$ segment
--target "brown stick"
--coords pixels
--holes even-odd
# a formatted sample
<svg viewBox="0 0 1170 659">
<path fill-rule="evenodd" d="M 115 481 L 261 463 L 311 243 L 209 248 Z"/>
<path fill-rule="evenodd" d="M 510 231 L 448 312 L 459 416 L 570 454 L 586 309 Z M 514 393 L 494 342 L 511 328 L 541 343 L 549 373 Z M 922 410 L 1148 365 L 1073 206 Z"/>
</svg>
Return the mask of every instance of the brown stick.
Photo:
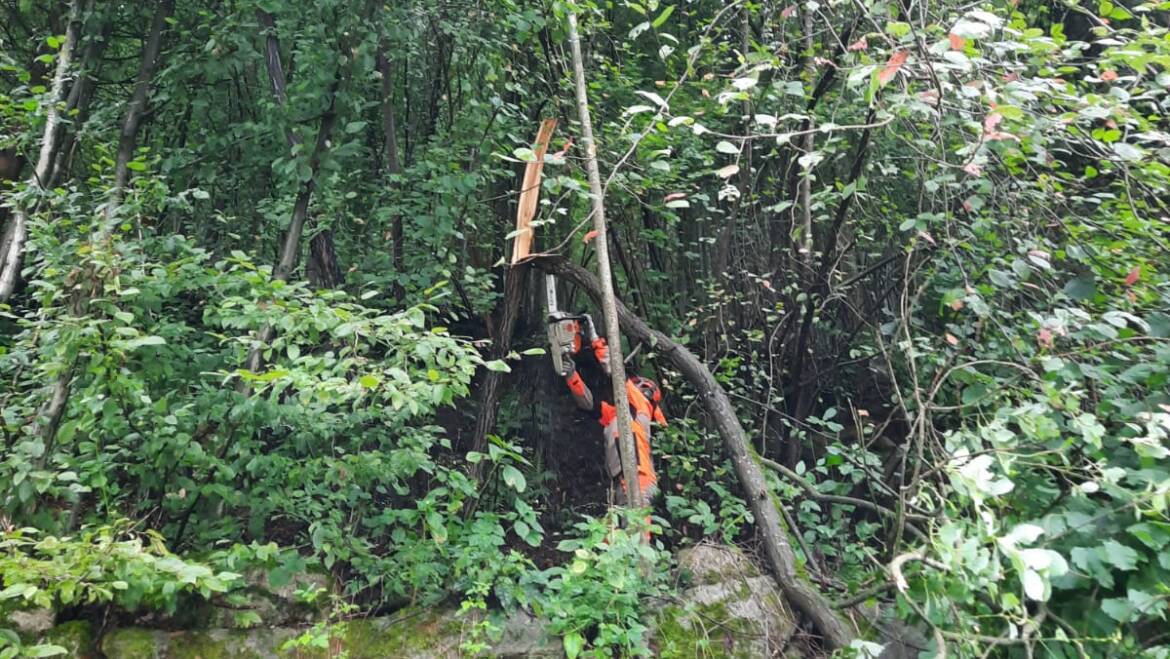
<svg viewBox="0 0 1170 659">
<path fill-rule="evenodd" d="M 796 557 L 787 539 L 787 530 L 778 512 L 779 503 L 768 489 L 764 476 L 750 449 L 745 432 L 726 393 L 708 369 L 694 354 L 659 331 L 652 329 L 640 318 L 631 312 L 618 300 L 615 311 L 620 318 L 622 329 L 634 339 L 649 342 L 683 374 L 700 395 L 703 406 L 722 438 L 753 512 L 770 566 L 781 589 L 792 606 L 812 622 L 831 649 L 846 647 L 855 636 L 849 625 L 835 611 L 828 600 L 799 573 Z M 583 268 L 563 259 L 554 257 L 539 257 L 533 261 L 540 268 L 578 285 L 596 301 L 603 299 L 603 287 L 596 277 Z"/>
<path fill-rule="evenodd" d="M 592 220 L 596 235 L 594 243 L 598 259 L 598 270 L 601 281 L 600 298 L 605 324 L 612 387 L 616 411 L 620 453 L 625 484 L 627 505 L 640 508 L 642 500 L 637 474 L 637 465 L 630 410 L 625 398 L 626 384 L 625 366 L 622 354 L 621 335 L 609 256 L 603 191 L 597 159 L 597 147 L 592 130 L 576 14 L 571 9 L 568 15 L 569 37 L 573 63 L 578 115 L 581 124 L 582 140 L 586 152 L 585 161 L 592 199 Z"/>
</svg>

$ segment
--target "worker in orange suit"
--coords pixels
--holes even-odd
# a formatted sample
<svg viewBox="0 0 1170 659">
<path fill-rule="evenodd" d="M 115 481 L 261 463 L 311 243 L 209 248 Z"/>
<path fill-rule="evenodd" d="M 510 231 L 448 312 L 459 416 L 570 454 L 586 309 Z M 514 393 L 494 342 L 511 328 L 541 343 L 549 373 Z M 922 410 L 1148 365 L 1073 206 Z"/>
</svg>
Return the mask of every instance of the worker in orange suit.
<svg viewBox="0 0 1170 659">
<path fill-rule="evenodd" d="M 643 502 L 650 503 L 658 493 L 657 476 L 651 452 L 651 421 L 666 425 L 665 418 L 660 408 L 661 392 L 652 380 L 637 375 L 626 380 L 626 392 L 630 407 L 632 424 L 631 429 L 635 440 L 637 475 Z M 600 421 L 605 439 L 607 469 L 611 477 L 619 479 L 621 498 L 625 500 L 625 483 L 621 476 L 622 471 L 616 408 L 604 400 L 601 404 Z"/>
<path fill-rule="evenodd" d="M 616 408 L 609 401 L 601 401 L 597 408 L 593 394 L 576 368 L 571 357 L 580 353 L 585 343 L 583 336 L 587 333 L 590 347 L 599 365 L 608 374 L 608 346 L 604 338 L 598 336 L 588 315 L 582 315 L 579 319 L 560 321 L 576 323 L 569 329 L 575 334 L 568 353 L 561 358 L 566 371 L 562 374 L 579 409 L 598 412 L 605 442 L 607 470 L 611 478 L 618 479 L 622 499 L 625 499 L 625 484 L 622 476 Z M 665 417 L 659 406 L 662 398 L 661 391 L 652 380 L 638 376 L 627 378 L 626 392 L 633 422 L 632 429 L 635 440 L 638 479 L 643 501 L 649 502 L 658 494 L 657 477 L 651 453 L 651 421 L 666 425 Z"/>
</svg>

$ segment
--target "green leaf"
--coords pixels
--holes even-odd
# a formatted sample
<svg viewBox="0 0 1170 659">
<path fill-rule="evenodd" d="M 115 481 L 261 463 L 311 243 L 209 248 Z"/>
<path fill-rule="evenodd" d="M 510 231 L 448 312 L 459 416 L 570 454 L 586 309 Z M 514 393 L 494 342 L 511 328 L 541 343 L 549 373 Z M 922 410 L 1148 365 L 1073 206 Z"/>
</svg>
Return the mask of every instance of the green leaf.
<svg viewBox="0 0 1170 659">
<path fill-rule="evenodd" d="M 580 633 L 573 631 L 563 637 L 563 644 L 566 655 L 568 659 L 576 659 L 580 654 L 584 648 L 586 643 L 584 638 Z"/>
<path fill-rule="evenodd" d="M 502 360 L 493 360 L 484 362 L 484 366 L 489 370 L 493 371 L 506 373 L 511 371 L 510 367 Z"/>
<path fill-rule="evenodd" d="M 501 472 L 501 476 L 504 483 L 518 492 L 523 492 L 526 487 L 526 480 L 523 474 L 518 469 L 511 465 L 504 465 Z"/>
<path fill-rule="evenodd" d="M 653 28 L 657 29 L 663 25 L 670 17 L 674 10 L 674 6 L 672 5 L 666 7 L 652 23 Z"/>
<path fill-rule="evenodd" d="M 1096 284 L 1095 279 L 1092 274 L 1076 277 L 1069 280 L 1063 288 L 1064 294 L 1073 299 L 1079 301 L 1087 301 L 1092 299 L 1096 293 Z"/>
<path fill-rule="evenodd" d="M 144 171 L 148 168 L 144 162 L 136 160 L 133 160 L 126 163 L 126 167 L 133 171 Z"/>
<path fill-rule="evenodd" d="M 374 375 L 370 374 L 365 374 L 359 380 L 359 384 L 365 388 L 376 388 L 380 383 L 380 379 Z"/>
<path fill-rule="evenodd" d="M 734 155 L 739 153 L 739 148 L 730 142 L 725 140 L 721 140 L 716 145 L 716 151 L 726 154 Z"/>
<path fill-rule="evenodd" d="M 141 347 L 162 345 L 166 344 L 166 340 L 162 337 L 158 336 L 144 336 L 138 338 L 126 340 L 115 340 L 111 342 L 115 346 L 125 350 L 133 350 Z"/>
<path fill-rule="evenodd" d="M 367 124 L 366 121 L 354 121 L 347 124 L 344 129 L 346 133 L 351 134 L 357 133 L 364 129 Z"/>
<path fill-rule="evenodd" d="M 1123 571 L 1130 571 L 1135 570 L 1141 558 L 1135 550 L 1114 540 L 1108 540 L 1098 549 L 1100 557 L 1103 561 L 1110 564 Z"/>
<path fill-rule="evenodd" d="M 1134 609 L 1130 602 L 1123 598 L 1110 598 L 1102 601 L 1101 606 L 1102 611 L 1118 622 L 1123 623 L 1127 622 L 1131 619 Z"/>
<path fill-rule="evenodd" d="M 63 655 L 68 653 L 67 649 L 61 646 L 48 644 L 43 644 L 24 648 L 23 652 L 25 657 L 46 657 Z"/>
</svg>

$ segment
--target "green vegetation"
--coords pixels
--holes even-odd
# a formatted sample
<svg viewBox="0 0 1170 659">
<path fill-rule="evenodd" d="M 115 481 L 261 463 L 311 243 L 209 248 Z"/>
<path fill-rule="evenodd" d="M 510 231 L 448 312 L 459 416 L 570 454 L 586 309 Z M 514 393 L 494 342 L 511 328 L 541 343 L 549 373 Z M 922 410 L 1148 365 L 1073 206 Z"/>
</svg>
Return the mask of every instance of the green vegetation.
<svg viewBox="0 0 1170 659">
<path fill-rule="evenodd" d="M 889 641 L 881 615 L 920 635 L 925 656 L 1170 657 L 1170 3 L 991 0 L 977 4 L 736 0 L 276 0 L 108 2 L 4 0 L 0 14 L 0 658 L 75 654 L 82 645 L 146 657 L 151 632 L 105 629 L 148 619 L 197 628 L 205 606 L 233 610 L 263 587 L 290 590 L 320 621 L 279 642 L 307 655 L 368 656 L 403 644 L 367 617 L 458 607 L 463 654 L 490 654 L 508 611 L 529 610 L 573 657 L 719 652 L 722 636 L 683 625 L 672 571 L 672 552 L 706 538 L 751 549 L 800 620 L 798 652 L 865 656 Z M 648 511 L 610 510 L 598 420 L 575 410 L 546 356 L 540 273 L 558 273 L 563 308 L 597 312 L 596 292 L 570 270 L 598 266 L 567 26 L 578 17 L 617 296 L 621 298 L 628 370 L 662 384 L 669 424 L 652 435 L 662 494 Z M 519 188 L 541 118 L 559 119 L 542 174 L 533 257 L 510 266 Z M 22 637 L 11 615 L 38 608 L 70 626 Z M 240 607 L 229 624 L 241 632 L 261 625 L 253 610 Z M 656 616 L 675 639 L 651 643 Z"/>
</svg>

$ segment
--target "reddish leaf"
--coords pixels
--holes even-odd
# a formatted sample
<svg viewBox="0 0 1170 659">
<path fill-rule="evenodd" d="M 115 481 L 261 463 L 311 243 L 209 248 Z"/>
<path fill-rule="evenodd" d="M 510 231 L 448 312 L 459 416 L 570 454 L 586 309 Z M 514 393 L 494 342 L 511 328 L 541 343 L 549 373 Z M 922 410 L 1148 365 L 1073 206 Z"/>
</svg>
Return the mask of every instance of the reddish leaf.
<svg viewBox="0 0 1170 659">
<path fill-rule="evenodd" d="M 557 152 L 551 155 L 557 158 L 564 157 L 572 146 L 574 141 L 570 137 L 563 145 L 560 151 Z"/>
<path fill-rule="evenodd" d="M 1053 334 L 1048 328 L 1042 327 L 1037 333 L 1036 337 L 1039 345 L 1044 348 L 1053 348 Z"/>
<path fill-rule="evenodd" d="M 965 304 L 962 299 L 954 299 L 949 305 L 953 310 L 958 311 L 964 308 Z"/>
<path fill-rule="evenodd" d="M 966 44 L 966 40 L 962 37 L 953 33 L 948 34 L 951 50 L 963 50 Z"/>
<path fill-rule="evenodd" d="M 896 75 L 899 70 L 907 60 L 909 55 L 908 51 L 898 51 L 893 54 L 879 74 L 879 83 L 883 86 L 889 83 Z"/>
<path fill-rule="evenodd" d="M 949 345 L 955 346 L 959 344 L 959 339 L 950 333 L 945 333 L 945 339 Z"/>
<path fill-rule="evenodd" d="M 795 14 L 797 7 L 794 5 L 789 6 L 782 10 L 781 15 L 784 18 L 789 18 Z"/>
<path fill-rule="evenodd" d="M 1140 267 L 1135 266 L 1128 274 L 1125 279 L 1125 284 L 1127 287 L 1132 286 L 1139 280 L 1140 276 Z"/>
<path fill-rule="evenodd" d="M 963 171 L 972 176 L 980 176 L 982 172 L 982 166 L 975 162 L 970 162 L 963 166 Z"/>
<path fill-rule="evenodd" d="M 1106 70 L 1100 76 L 1103 81 L 1108 82 L 1112 82 L 1118 79 L 1119 75 L 1115 71 L 1111 70 Z"/>
<path fill-rule="evenodd" d="M 1019 80 L 1019 74 L 1015 72 L 1011 72 L 1002 76 L 1002 80 L 1005 82 L 1013 82 Z"/>
<path fill-rule="evenodd" d="M 984 119 L 983 126 L 984 133 L 992 133 L 998 125 L 1003 119 L 1002 115 L 996 112 L 992 112 Z"/>
<path fill-rule="evenodd" d="M 847 51 L 862 51 L 867 50 L 868 46 L 867 40 L 865 36 L 864 36 L 859 39 L 847 47 Z"/>
<path fill-rule="evenodd" d="M 682 199 L 686 197 L 686 193 L 680 192 L 675 192 L 667 195 L 663 198 L 663 202 L 669 202 L 678 199 Z"/>
<path fill-rule="evenodd" d="M 582 239 L 583 243 L 588 244 L 592 240 L 598 235 L 598 231 L 594 230 L 591 230 L 584 235 Z"/>
</svg>

